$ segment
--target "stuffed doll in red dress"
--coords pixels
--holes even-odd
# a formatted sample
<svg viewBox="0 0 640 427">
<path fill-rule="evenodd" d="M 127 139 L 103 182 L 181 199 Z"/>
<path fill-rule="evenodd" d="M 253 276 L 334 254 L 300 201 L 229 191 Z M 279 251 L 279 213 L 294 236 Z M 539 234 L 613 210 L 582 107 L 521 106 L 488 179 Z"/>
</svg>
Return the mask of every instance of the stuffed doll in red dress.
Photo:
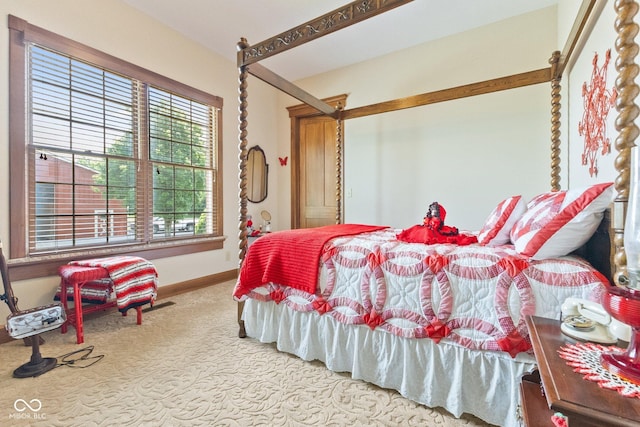
<svg viewBox="0 0 640 427">
<path fill-rule="evenodd" d="M 437 202 L 433 202 L 429 207 L 425 217 L 424 216 L 423 223 L 404 230 L 397 235 L 398 240 L 413 243 L 423 243 L 427 244 L 446 243 L 465 245 L 477 243 L 477 236 L 460 234 L 458 228 L 445 225 L 446 210 Z"/>
</svg>

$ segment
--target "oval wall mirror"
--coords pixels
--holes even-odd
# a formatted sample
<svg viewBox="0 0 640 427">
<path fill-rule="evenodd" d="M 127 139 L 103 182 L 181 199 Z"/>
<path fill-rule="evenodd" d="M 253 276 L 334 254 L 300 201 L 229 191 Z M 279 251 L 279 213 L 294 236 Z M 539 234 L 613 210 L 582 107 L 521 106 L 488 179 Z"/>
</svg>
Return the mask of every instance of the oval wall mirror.
<svg viewBox="0 0 640 427">
<path fill-rule="evenodd" d="M 264 201 L 267 197 L 268 179 L 268 165 L 266 162 L 266 157 L 264 151 L 257 145 L 252 147 L 248 150 L 247 163 L 247 198 L 249 202 L 256 203 Z"/>
</svg>

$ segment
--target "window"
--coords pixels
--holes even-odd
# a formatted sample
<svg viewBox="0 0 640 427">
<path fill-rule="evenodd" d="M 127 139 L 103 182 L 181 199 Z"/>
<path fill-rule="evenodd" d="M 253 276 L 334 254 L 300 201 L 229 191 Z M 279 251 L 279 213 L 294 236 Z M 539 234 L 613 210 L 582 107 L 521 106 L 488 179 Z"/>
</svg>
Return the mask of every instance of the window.
<svg viewBox="0 0 640 427">
<path fill-rule="evenodd" d="M 15 17 L 10 17 L 11 41 L 11 119 L 10 144 L 11 166 L 11 258 L 92 251 L 127 252 L 163 248 L 181 246 L 180 253 L 185 253 L 184 246 L 193 245 L 194 251 L 221 247 L 221 171 L 218 163 L 221 140 L 218 129 L 221 118 L 222 100 L 29 24 Z M 16 229 L 13 223 L 18 221 L 25 226 Z"/>
<path fill-rule="evenodd" d="M 164 226 L 164 235 L 191 234 L 205 233 L 213 227 L 213 200 L 212 147 L 213 133 L 215 129 L 215 118 L 210 107 L 150 86 L 148 93 L 149 115 L 149 132 L 150 146 L 149 155 L 154 170 L 153 179 L 153 217 Z"/>
</svg>

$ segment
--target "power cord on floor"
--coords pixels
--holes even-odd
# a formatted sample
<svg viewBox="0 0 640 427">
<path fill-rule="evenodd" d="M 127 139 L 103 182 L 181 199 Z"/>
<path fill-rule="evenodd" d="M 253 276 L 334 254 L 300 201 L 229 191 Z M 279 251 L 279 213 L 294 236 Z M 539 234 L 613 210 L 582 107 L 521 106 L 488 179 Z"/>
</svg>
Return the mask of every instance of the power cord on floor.
<svg viewBox="0 0 640 427">
<path fill-rule="evenodd" d="M 94 349 L 94 345 L 91 345 L 79 350 L 74 351 L 58 357 L 58 365 L 55 367 L 66 366 L 73 368 L 86 368 L 91 366 L 103 359 L 105 355 L 101 355 L 93 356 L 89 357 L 92 353 Z"/>
</svg>

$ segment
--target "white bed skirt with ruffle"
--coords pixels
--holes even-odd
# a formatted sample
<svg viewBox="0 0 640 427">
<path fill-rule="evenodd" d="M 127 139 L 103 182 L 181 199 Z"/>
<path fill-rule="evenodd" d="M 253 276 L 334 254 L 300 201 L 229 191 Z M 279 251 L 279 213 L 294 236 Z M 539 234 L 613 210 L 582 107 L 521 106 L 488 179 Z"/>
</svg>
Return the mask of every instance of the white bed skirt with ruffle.
<svg viewBox="0 0 640 427">
<path fill-rule="evenodd" d="M 362 325 L 351 326 L 340 323 L 330 316 L 323 316 L 315 312 L 298 312 L 285 305 L 248 299 L 245 303 L 243 314 L 247 335 L 266 343 L 275 343 L 280 351 L 293 354 L 305 360 L 320 360 L 333 372 L 351 372 L 352 378 L 362 380 L 384 388 L 394 389 L 407 398 L 430 407 L 442 407 L 458 418 L 467 412 L 489 423 L 509 427 L 518 427 L 522 424 L 519 415 L 520 392 L 519 386 L 522 375 L 536 368 L 535 360 L 532 355 L 522 353 L 513 358 L 507 353 L 470 350 L 455 344 L 442 341 L 438 344 L 429 339 L 407 339 Z"/>
</svg>

